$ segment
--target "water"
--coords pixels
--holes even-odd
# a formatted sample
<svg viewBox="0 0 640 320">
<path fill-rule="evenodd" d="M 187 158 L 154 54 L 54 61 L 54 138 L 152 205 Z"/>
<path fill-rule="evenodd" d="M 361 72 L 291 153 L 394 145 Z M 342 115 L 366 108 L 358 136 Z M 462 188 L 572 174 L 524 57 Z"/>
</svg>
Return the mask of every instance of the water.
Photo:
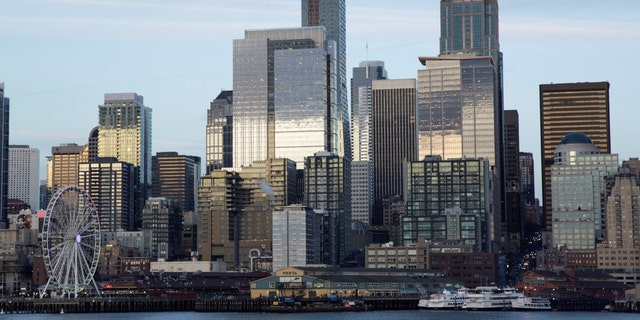
<svg viewBox="0 0 640 320">
<path fill-rule="evenodd" d="M 247 320 L 324 320 L 328 319 L 335 320 L 429 320 L 433 319 L 440 320 L 547 320 L 571 320 L 575 319 L 586 320 L 636 320 L 640 318 L 638 314 L 613 313 L 601 312 L 554 312 L 550 311 L 534 312 L 482 311 L 441 311 L 419 310 L 405 310 L 402 311 L 337 312 L 303 313 L 223 313 L 177 312 L 121 313 L 61 314 L 8 314 L 0 315 L 0 320 L 10 319 L 17 320 L 62 320 L 84 320 L 88 319 L 105 320 L 135 319 L 140 320 L 180 320 L 184 319 L 195 320 L 234 320 L 238 319 Z"/>
</svg>

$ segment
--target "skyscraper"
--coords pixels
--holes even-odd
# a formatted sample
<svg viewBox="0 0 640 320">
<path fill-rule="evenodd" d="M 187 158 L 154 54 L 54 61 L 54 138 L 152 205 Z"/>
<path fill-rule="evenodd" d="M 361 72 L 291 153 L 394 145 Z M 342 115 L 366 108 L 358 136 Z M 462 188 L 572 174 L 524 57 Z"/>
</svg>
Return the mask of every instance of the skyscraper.
<svg viewBox="0 0 640 320">
<path fill-rule="evenodd" d="M 52 194 L 65 187 L 78 185 L 78 164 L 86 160 L 81 157 L 85 146 L 81 146 L 74 143 L 68 143 L 53 147 L 51 148 L 51 157 L 49 157 L 48 175 L 47 180 L 48 184 L 47 186 L 50 190 Z"/>
<path fill-rule="evenodd" d="M 606 177 L 618 172 L 618 154 L 601 154 L 588 136 L 582 133 L 570 133 L 565 136 L 554 150 L 554 163 L 551 167 L 552 215 L 552 231 L 554 247 L 564 246 L 571 251 L 596 250 L 596 241 L 603 241 L 605 228 Z"/>
<path fill-rule="evenodd" d="M 505 209 L 502 216 L 502 229 L 503 235 L 508 241 L 508 245 L 506 249 L 516 253 L 520 252 L 520 244 L 522 239 L 523 233 L 520 180 L 519 159 L 519 118 L 517 110 L 505 110 L 504 113 L 504 173 L 506 181 L 505 186 Z"/>
<path fill-rule="evenodd" d="M 310 208 L 299 205 L 290 205 L 292 206 L 277 207 L 273 212 L 272 224 L 273 232 L 273 272 L 286 267 L 304 267 L 308 264 L 317 264 L 321 263 L 321 250 L 320 246 L 321 242 L 321 235 L 319 226 L 321 222 L 322 216 Z"/>
<path fill-rule="evenodd" d="M 87 191 L 95 204 L 100 221 L 100 229 L 104 232 L 129 231 L 134 231 L 135 225 L 134 206 L 135 170 L 133 165 L 116 159 L 112 157 L 106 157 L 104 158 L 99 158 L 94 162 L 83 162 L 78 164 L 78 186 Z"/>
<path fill-rule="evenodd" d="M 39 176 L 39 150 L 35 148 L 31 148 L 27 145 L 9 145 L 9 152 L 8 199 L 19 199 L 29 204 L 32 210 L 36 211 L 40 209 L 39 196 L 40 183 Z"/>
<path fill-rule="evenodd" d="M 487 159 L 457 159 L 443 160 L 438 156 L 426 158 L 420 161 L 411 161 L 406 164 L 407 195 L 405 195 L 407 211 L 403 218 L 403 240 L 405 244 L 414 243 L 419 236 L 429 240 L 436 246 L 444 241 L 449 241 L 462 252 L 465 246 L 475 252 L 491 252 L 491 242 L 495 240 L 495 221 L 491 212 L 494 202 L 491 189 L 492 175 L 489 169 L 489 163 Z"/>
<path fill-rule="evenodd" d="M 296 162 L 301 170 L 304 163 L 304 158 L 320 151 L 336 152 L 338 148 L 338 120 L 340 115 L 336 107 L 335 96 L 335 70 L 336 50 L 334 41 L 326 41 L 324 27 L 307 27 L 301 28 L 258 30 L 245 31 L 245 38 L 234 40 L 233 113 L 233 167 L 249 166 L 254 160 L 264 160 L 268 158 L 287 158 Z"/>
<path fill-rule="evenodd" d="M 114 157 L 121 161 L 131 163 L 140 170 L 137 179 L 141 185 L 151 185 L 151 147 L 152 109 L 143 105 L 143 96 L 133 93 L 112 93 L 104 95 L 104 104 L 99 106 L 99 124 L 98 157 Z"/>
<path fill-rule="evenodd" d="M 551 210 L 552 201 L 551 180 L 551 167 L 554 163 L 553 150 L 558 146 L 565 135 L 575 132 L 581 132 L 587 135 L 598 149 L 600 153 L 609 154 L 611 150 L 609 105 L 609 82 L 597 82 L 595 83 L 579 83 L 545 84 L 540 85 L 540 121 L 541 143 L 541 156 L 543 175 L 543 216 L 548 230 L 552 229 Z"/>
<path fill-rule="evenodd" d="M 372 147 L 371 151 L 372 161 L 374 202 L 373 225 L 382 225 L 383 219 L 382 205 L 385 198 L 392 196 L 402 197 L 404 188 L 402 175 L 404 161 L 412 161 L 417 160 L 417 143 L 416 104 L 417 96 L 415 79 L 400 79 L 396 80 L 373 80 L 372 85 Z"/>
<path fill-rule="evenodd" d="M 143 210 L 143 229 L 151 234 L 151 257 L 159 259 L 173 260 L 183 256 L 182 247 L 182 218 L 180 206 L 170 199 L 162 197 L 151 197 L 146 202 L 145 208 Z"/>
<path fill-rule="evenodd" d="M 352 218 L 366 224 L 370 224 L 372 216 L 373 197 L 371 156 L 372 138 L 372 116 L 371 112 L 372 92 L 372 80 L 379 80 L 387 78 L 387 73 L 384 67 L 384 62 L 380 61 L 364 61 L 359 64 L 359 67 L 353 69 L 353 76 L 351 80 L 351 97 L 352 149 L 353 153 L 352 170 Z"/>
<path fill-rule="evenodd" d="M 4 82 L 0 82 L 0 228 L 8 228 L 7 206 L 8 204 L 8 162 L 9 153 L 8 149 L 9 145 L 9 121 L 10 99 L 4 95 Z"/>
<path fill-rule="evenodd" d="M 334 98 L 337 105 L 337 143 L 336 147 L 338 155 L 352 159 L 350 128 L 350 118 L 347 91 L 346 64 L 346 0 L 301 0 L 301 17 L 303 27 L 314 26 L 324 26 L 327 34 L 327 40 L 331 40 L 335 43 L 336 77 L 335 96 Z"/>
<path fill-rule="evenodd" d="M 180 212 L 196 212 L 198 187 L 200 176 L 200 157 L 194 156 L 179 155 L 177 152 L 158 152 L 152 159 L 152 186 L 151 197 L 170 199 L 173 203 L 171 205 L 181 210 Z"/>
<path fill-rule="evenodd" d="M 337 218 L 337 226 L 338 230 L 337 241 L 337 248 L 334 250 L 328 250 L 324 247 L 322 251 L 331 253 L 331 258 L 323 257 L 325 264 L 336 265 L 345 262 L 353 249 L 351 245 L 351 175 L 350 171 L 351 167 L 350 160 L 332 153 L 324 152 L 319 152 L 311 156 L 307 157 L 304 162 L 305 178 L 305 205 L 316 210 L 322 210 L 326 211 L 328 216 Z"/>
<path fill-rule="evenodd" d="M 134 93 L 113 93 L 104 95 L 104 104 L 99 107 L 98 157 L 114 157 L 119 161 L 128 163 L 133 165 L 135 169 L 135 192 L 134 201 L 136 216 L 134 220 L 134 228 L 140 228 L 142 224 L 141 212 L 150 191 L 151 179 L 151 162 L 152 158 L 151 149 L 152 109 L 144 105 L 143 97 Z"/>
<path fill-rule="evenodd" d="M 224 90 L 211 102 L 210 107 L 207 112 L 206 139 L 206 172 L 207 174 L 213 170 L 233 166 L 233 91 L 228 90 Z"/>
</svg>

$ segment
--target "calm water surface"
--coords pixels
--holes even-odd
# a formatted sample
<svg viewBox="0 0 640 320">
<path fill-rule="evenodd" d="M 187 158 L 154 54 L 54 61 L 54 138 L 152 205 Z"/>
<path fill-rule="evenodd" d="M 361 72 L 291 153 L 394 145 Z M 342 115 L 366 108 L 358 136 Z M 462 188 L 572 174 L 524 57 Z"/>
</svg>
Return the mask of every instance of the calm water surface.
<svg viewBox="0 0 640 320">
<path fill-rule="evenodd" d="M 566 319 L 595 320 L 636 320 L 640 319 L 640 314 L 629 314 L 598 312 L 515 312 L 451 311 L 407 310 L 404 311 L 340 312 L 305 313 L 289 314 L 263 313 L 213 313 L 179 312 L 129 313 L 102 313 L 80 314 L 8 314 L 0 315 L 0 320 L 10 319 L 21 320 L 35 319 L 60 320 L 83 320 L 88 319 L 107 320 L 125 319 L 148 320 L 180 320 L 184 319 L 193 320 L 230 320 L 234 319 L 253 320 L 296 320 L 300 319 L 311 320 L 413 320 L 464 320 L 468 319 L 479 320 L 540 320 L 557 319 L 562 320 Z"/>
</svg>

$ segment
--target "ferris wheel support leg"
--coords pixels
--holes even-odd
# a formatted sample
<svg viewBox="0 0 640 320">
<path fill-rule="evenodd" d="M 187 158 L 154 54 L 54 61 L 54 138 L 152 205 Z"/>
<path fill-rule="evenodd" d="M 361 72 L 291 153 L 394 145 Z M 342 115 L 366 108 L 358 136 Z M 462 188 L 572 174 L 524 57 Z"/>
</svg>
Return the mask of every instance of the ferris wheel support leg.
<svg viewBox="0 0 640 320">
<path fill-rule="evenodd" d="M 53 281 L 54 281 L 53 277 L 50 276 L 45 286 L 40 290 L 39 288 L 39 294 L 40 298 L 43 298 L 46 293 L 50 283 L 51 284 L 53 285 Z"/>
</svg>

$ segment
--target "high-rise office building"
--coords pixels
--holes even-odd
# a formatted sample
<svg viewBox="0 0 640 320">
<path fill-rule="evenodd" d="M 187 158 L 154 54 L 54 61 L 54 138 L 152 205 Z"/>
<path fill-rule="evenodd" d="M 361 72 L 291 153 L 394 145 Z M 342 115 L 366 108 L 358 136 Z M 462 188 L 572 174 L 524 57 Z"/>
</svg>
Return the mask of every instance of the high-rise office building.
<svg viewBox="0 0 640 320">
<path fill-rule="evenodd" d="M 141 212 L 150 191 L 151 179 L 151 167 L 152 109 L 144 105 L 143 96 L 133 93 L 112 93 L 104 95 L 104 104 L 99 106 L 98 157 L 114 157 L 120 161 L 132 164 L 135 169 L 135 193 L 134 201 L 136 216 L 134 220 L 134 228 L 142 227 Z"/>
<path fill-rule="evenodd" d="M 91 162 L 96 161 L 98 157 L 98 148 L 99 130 L 99 126 L 95 126 L 90 132 L 87 145 L 87 156 L 86 161 Z"/>
<path fill-rule="evenodd" d="M 143 229 L 151 234 L 151 258 L 162 259 L 169 261 L 183 257 L 182 246 L 182 218 L 180 206 L 170 199 L 162 197 L 151 197 L 146 202 L 145 208 L 143 210 Z"/>
<path fill-rule="evenodd" d="M 350 171 L 351 167 L 350 160 L 332 153 L 324 152 L 319 152 L 311 156 L 307 157 L 304 164 L 305 180 L 305 205 L 316 210 L 324 210 L 329 217 L 337 217 L 338 238 L 336 250 L 327 250 L 323 247 L 324 252 L 331 252 L 331 258 L 323 257 L 323 264 L 337 265 L 346 262 L 353 249 L 351 245 L 351 175 Z M 333 229 L 329 226 L 328 230 Z"/>
<path fill-rule="evenodd" d="M 301 170 L 306 156 L 310 156 L 319 151 L 327 151 L 336 152 L 338 148 L 338 121 L 340 115 L 336 107 L 335 94 L 335 42 L 326 40 L 325 27 L 307 27 L 301 28 L 258 30 L 245 31 L 245 39 L 234 39 L 233 116 L 233 166 L 238 168 L 249 165 L 256 160 L 264 160 L 268 158 L 287 158 L 296 162 Z"/>
<path fill-rule="evenodd" d="M 445 159 L 467 157 L 481 157 L 489 159 L 492 167 L 499 167 L 500 152 L 498 137 L 502 135 L 502 127 L 499 121 L 501 112 L 496 103 L 496 85 L 491 58 L 466 55 L 457 56 L 421 57 L 420 61 L 426 68 L 418 70 L 418 106 L 419 158 L 431 155 L 438 155 Z"/>
<path fill-rule="evenodd" d="M 27 145 L 9 145 L 9 152 L 8 198 L 21 200 L 26 203 L 35 211 L 41 209 L 39 199 L 40 180 L 39 179 L 39 150 L 35 148 L 31 148 Z"/>
<path fill-rule="evenodd" d="M 200 157 L 194 156 L 179 155 L 177 152 L 158 152 L 152 159 L 152 184 L 151 197 L 162 197 L 173 201 L 172 205 L 179 208 L 183 212 L 196 212 L 198 186 L 200 179 Z"/>
<path fill-rule="evenodd" d="M 251 183 L 259 188 L 268 195 L 271 203 L 271 207 L 280 206 L 285 206 L 297 203 L 298 198 L 297 171 L 295 162 L 289 159 L 282 158 L 276 159 L 268 159 L 259 161 L 255 161 L 249 166 L 243 167 L 240 175 L 245 183 L 245 185 Z"/>
<path fill-rule="evenodd" d="M 491 189 L 493 176 L 490 171 L 488 159 L 458 159 L 442 160 L 439 156 L 427 157 L 423 160 L 407 162 L 406 167 L 407 194 L 405 194 L 407 212 L 402 218 L 404 244 L 413 243 L 420 237 L 432 241 L 433 246 L 450 246 L 451 250 L 462 252 L 469 249 L 474 252 L 491 252 L 493 243 L 496 235 L 495 229 L 496 221 L 491 211 L 494 206 L 494 199 Z"/>
<path fill-rule="evenodd" d="M 383 220 L 382 205 L 384 199 L 390 196 L 398 196 L 402 198 L 404 188 L 402 174 L 403 162 L 417 160 L 417 143 L 416 104 L 417 96 L 415 79 L 400 79 L 396 80 L 373 80 L 372 85 L 372 162 L 374 203 L 373 220 L 373 225 L 382 225 Z"/>
<path fill-rule="evenodd" d="M 96 207 L 100 222 L 100 228 L 102 232 L 134 231 L 134 206 L 135 170 L 133 165 L 116 159 L 112 157 L 100 157 L 94 162 L 82 162 L 78 164 L 78 186 L 87 191 L 92 199 Z"/>
<path fill-rule="evenodd" d="M 207 261 L 221 260 L 226 262 L 229 267 L 237 268 L 250 265 L 249 251 L 257 248 L 267 251 L 271 251 L 272 231 L 272 218 L 271 195 L 261 188 L 258 182 L 250 179 L 246 181 L 236 172 L 221 170 L 214 170 L 208 175 L 201 177 L 201 181 L 198 195 L 198 238 L 198 251 L 202 256 L 202 260 Z"/>
<path fill-rule="evenodd" d="M 142 184 L 151 185 L 151 149 L 152 109 L 144 105 L 143 96 L 133 93 L 111 93 L 104 95 L 104 104 L 99 106 L 99 127 L 98 150 L 99 157 L 114 157 L 121 161 L 130 163 L 139 168 L 139 174 L 138 181 Z"/>
<path fill-rule="evenodd" d="M 533 154 L 529 152 L 519 152 L 519 159 L 520 181 L 521 210 L 525 236 L 529 235 L 533 232 L 538 230 L 543 225 L 538 204 L 535 193 L 535 180 L 534 161 Z"/>
<path fill-rule="evenodd" d="M 541 165 L 543 173 L 543 215 L 547 229 L 552 229 L 551 210 L 552 200 L 551 179 L 551 167 L 554 163 L 553 150 L 558 146 L 565 135 L 575 132 L 581 132 L 587 135 L 598 149 L 600 153 L 606 154 L 611 153 L 610 120 L 609 111 L 609 82 L 597 82 L 595 83 L 578 83 L 544 84 L 540 85 L 540 121 L 541 143 Z"/>
<path fill-rule="evenodd" d="M 372 217 L 373 198 L 371 154 L 372 140 L 372 80 L 379 80 L 387 78 L 387 73 L 384 67 L 384 62 L 380 61 L 364 61 L 359 64 L 359 67 L 353 68 L 353 76 L 351 80 L 351 96 L 352 150 L 353 154 L 352 169 L 352 218 L 365 224 L 370 224 Z"/>
<path fill-rule="evenodd" d="M 220 169 L 224 167 L 233 167 L 233 91 L 229 90 L 224 90 L 210 103 L 210 107 L 207 112 L 206 139 L 206 172 L 207 174 L 213 170 Z"/>
<path fill-rule="evenodd" d="M 8 217 L 7 213 L 8 197 L 8 166 L 9 150 L 8 152 L 9 144 L 9 121 L 10 99 L 4 95 L 4 82 L 0 82 L 0 229 L 4 228 L 8 228 Z"/>
<path fill-rule="evenodd" d="M 606 182 L 608 176 L 618 172 L 618 154 L 602 154 L 588 136 L 582 133 L 570 133 L 565 136 L 553 152 L 554 156 L 554 163 L 551 167 L 552 215 L 552 231 L 554 247 L 564 246 L 568 250 L 573 251 L 596 250 L 596 241 L 602 241 L 604 237 L 605 225 Z"/>
<path fill-rule="evenodd" d="M 87 161 L 83 157 L 83 150 L 85 150 L 85 146 L 78 145 L 74 143 L 68 143 L 53 147 L 52 147 L 48 165 L 47 187 L 51 190 L 52 194 L 65 187 L 78 185 L 78 163 Z"/>
<path fill-rule="evenodd" d="M 505 209 L 502 215 L 502 236 L 508 241 L 505 244 L 505 249 L 515 253 L 519 253 L 523 234 L 523 229 L 521 197 L 519 159 L 519 118 L 517 110 L 504 110 L 504 175 L 506 180 L 505 189 Z"/>
<path fill-rule="evenodd" d="M 350 118 L 348 100 L 348 94 L 346 70 L 346 0 L 301 0 L 301 19 L 303 27 L 320 26 L 325 26 L 327 40 L 333 41 L 335 48 L 335 94 L 334 98 L 337 105 L 337 145 L 335 146 L 338 155 L 352 159 L 350 127 Z"/>
</svg>

